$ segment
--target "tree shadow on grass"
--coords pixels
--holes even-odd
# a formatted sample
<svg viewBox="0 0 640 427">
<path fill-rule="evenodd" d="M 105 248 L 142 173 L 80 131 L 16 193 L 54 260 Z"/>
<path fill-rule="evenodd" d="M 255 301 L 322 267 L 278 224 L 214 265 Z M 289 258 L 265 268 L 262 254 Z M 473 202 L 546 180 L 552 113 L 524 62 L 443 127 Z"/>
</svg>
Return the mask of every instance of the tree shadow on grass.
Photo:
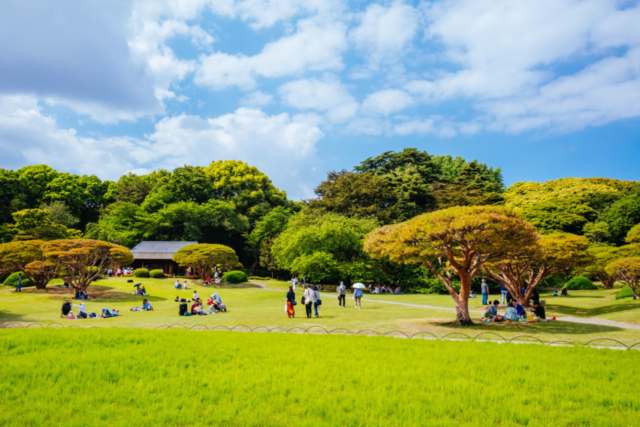
<svg viewBox="0 0 640 427">
<path fill-rule="evenodd" d="M 636 309 L 640 309 L 640 300 L 636 303 L 629 303 L 590 308 L 585 308 L 573 306 L 554 305 L 548 304 L 547 309 L 558 313 L 584 318 L 607 314 L 617 313 Z"/>
<path fill-rule="evenodd" d="M 109 302 L 126 303 L 128 302 L 141 304 L 145 298 L 150 302 L 154 302 L 165 301 L 167 298 L 150 295 L 145 296 L 141 295 L 133 295 L 134 287 L 131 288 L 131 293 L 109 286 L 95 285 L 91 285 L 88 290 L 89 300 L 83 302 Z M 72 299 L 75 294 L 75 288 L 49 288 L 32 293 L 49 295 L 51 299 L 63 301 L 68 299 Z"/>
<path fill-rule="evenodd" d="M 433 325 L 443 327 L 454 328 L 458 331 L 466 334 L 472 336 L 485 332 L 491 332 L 499 334 L 503 333 L 529 335 L 548 334 L 563 335 L 583 335 L 596 333 L 601 334 L 615 332 L 623 332 L 627 329 L 609 326 L 595 325 L 560 321 L 538 322 L 525 322 L 527 323 L 515 322 L 511 323 L 505 322 L 494 322 L 488 323 L 474 319 L 474 325 L 460 327 L 456 322 L 432 322 Z"/>
</svg>

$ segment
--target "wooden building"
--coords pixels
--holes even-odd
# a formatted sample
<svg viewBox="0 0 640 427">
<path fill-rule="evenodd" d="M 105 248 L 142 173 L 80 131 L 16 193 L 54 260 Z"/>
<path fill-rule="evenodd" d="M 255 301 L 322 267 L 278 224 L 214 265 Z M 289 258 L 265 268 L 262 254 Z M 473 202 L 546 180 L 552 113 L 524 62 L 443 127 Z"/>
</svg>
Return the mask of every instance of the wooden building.
<svg viewBox="0 0 640 427">
<path fill-rule="evenodd" d="M 162 269 L 166 275 L 183 275 L 185 270 L 172 260 L 173 255 L 180 249 L 185 246 L 199 243 L 194 241 L 143 241 L 130 250 L 134 259 L 133 268 Z"/>
</svg>

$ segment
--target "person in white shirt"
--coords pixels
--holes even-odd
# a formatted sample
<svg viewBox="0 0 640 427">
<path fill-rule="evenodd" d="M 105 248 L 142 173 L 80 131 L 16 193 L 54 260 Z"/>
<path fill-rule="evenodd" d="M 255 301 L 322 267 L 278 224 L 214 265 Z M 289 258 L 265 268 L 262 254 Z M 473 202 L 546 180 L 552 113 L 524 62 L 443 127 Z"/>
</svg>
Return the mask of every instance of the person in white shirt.
<svg viewBox="0 0 640 427">
<path fill-rule="evenodd" d="M 194 290 L 193 297 L 193 299 L 194 301 L 199 299 L 199 295 L 198 295 L 197 291 Z"/>
<path fill-rule="evenodd" d="M 313 304 L 315 312 L 315 318 L 319 317 L 318 308 L 321 304 L 321 301 L 319 292 L 318 287 L 314 285 L 313 288 Z"/>
<path fill-rule="evenodd" d="M 85 319 L 87 318 L 87 314 L 85 306 L 85 303 L 81 303 L 80 305 L 72 304 L 74 306 L 79 308 L 78 315 L 75 317 Z"/>
<path fill-rule="evenodd" d="M 305 304 L 307 317 L 311 319 L 312 311 L 312 305 L 314 296 L 313 291 L 310 286 L 307 286 L 304 292 Z"/>
</svg>

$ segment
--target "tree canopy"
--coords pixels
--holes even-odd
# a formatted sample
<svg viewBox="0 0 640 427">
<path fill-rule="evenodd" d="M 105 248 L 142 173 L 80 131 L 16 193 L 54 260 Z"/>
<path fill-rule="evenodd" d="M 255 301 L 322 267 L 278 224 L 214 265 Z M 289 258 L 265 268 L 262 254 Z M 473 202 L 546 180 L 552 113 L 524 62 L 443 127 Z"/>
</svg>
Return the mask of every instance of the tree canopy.
<svg viewBox="0 0 640 427">
<path fill-rule="evenodd" d="M 631 257 L 629 258 L 624 258 L 610 263 L 606 268 L 606 272 L 617 279 L 630 287 L 634 294 L 634 299 L 640 299 L 640 257 Z"/>
<path fill-rule="evenodd" d="M 226 271 L 233 269 L 239 262 L 238 258 L 234 250 L 230 247 L 218 244 L 193 244 L 182 247 L 173 257 L 174 261 L 183 267 L 190 267 L 194 269 L 202 279 L 208 278 L 212 273 L 214 267 L 219 265 Z"/>
<path fill-rule="evenodd" d="M 417 263 L 425 265 L 445 286 L 456 303 L 457 319 L 460 324 L 471 323 L 468 307 L 468 300 L 471 289 L 471 283 L 485 263 L 502 259 L 519 248 L 535 239 L 535 230 L 524 219 L 508 208 L 476 206 L 477 207 L 456 207 L 418 216 L 405 222 L 380 228 L 368 234 L 365 239 L 365 250 L 374 257 L 387 259 L 400 263 Z M 453 286 L 453 275 L 458 275 L 461 285 L 459 293 Z"/>
<path fill-rule="evenodd" d="M 26 277 L 30 279 L 37 289 L 44 289 L 51 280 L 57 276 L 60 270 L 60 265 L 47 258 L 43 250 L 46 242 L 39 240 L 31 240 L 6 243 L 0 245 L 0 271 L 4 271 L 10 273 L 21 271 Z"/>
</svg>

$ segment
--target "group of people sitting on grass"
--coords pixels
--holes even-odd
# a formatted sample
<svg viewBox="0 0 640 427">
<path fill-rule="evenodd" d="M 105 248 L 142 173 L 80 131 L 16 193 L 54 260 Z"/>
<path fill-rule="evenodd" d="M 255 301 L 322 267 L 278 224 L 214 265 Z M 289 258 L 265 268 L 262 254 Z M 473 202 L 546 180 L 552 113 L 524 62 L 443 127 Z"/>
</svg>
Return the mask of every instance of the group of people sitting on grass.
<svg viewBox="0 0 640 427">
<path fill-rule="evenodd" d="M 556 297 L 560 296 L 565 297 L 566 297 L 570 296 L 567 289 L 563 288 L 562 288 L 560 293 L 559 295 L 557 291 L 552 292 L 554 293 L 549 294 L 549 296 Z"/>
<path fill-rule="evenodd" d="M 137 287 L 136 291 L 134 291 L 133 295 L 138 295 L 147 296 L 147 292 L 145 287 L 144 286 L 141 286 Z"/>
<path fill-rule="evenodd" d="M 75 294 L 73 298 L 75 300 L 89 300 L 89 296 L 88 295 L 85 291 L 76 290 Z"/>
<path fill-rule="evenodd" d="M 60 318 L 75 319 L 100 318 L 116 317 L 120 315 L 119 310 L 115 309 L 111 310 L 107 309 L 102 309 L 100 316 L 95 313 L 88 313 L 84 302 L 79 305 L 73 304 L 68 300 L 63 303 Z M 79 308 L 77 316 L 73 314 L 72 306 Z"/>
<path fill-rule="evenodd" d="M 176 282 L 174 286 L 175 289 L 188 289 L 188 284 L 186 280 L 184 281 L 184 285 L 180 284 L 180 281 L 178 280 L 176 280 Z"/>
<path fill-rule="evenodd" d="M 390 284 L 388 287 L 383 286 L 381 287 L 377 284 L 372 287 L 373 286 L 369 285 L 369 289 L 370 293 L 375 294 L 387 293 L 392 294 L 401 294 L 403 293 L 399 285 L 396 287 L 395 292 Z"/>
<path fill-rule="evenodd" d="M 185 312 L 184 315 L 202 315 L 215 314 L 220 311 L 226 310 L 226 308 L 222 302 L 220 297 L 218 293 L 212 294 L 207 301 L 208 310 L 206 309 L 197 291 L 194 291 L 192 300 L 188 300 L 179 296 L 177 296 L 175 301 L 178 302 L 185 303 L 192 302 L 191 306 L 190 311 Z"/>
<path fill-rule="evenodd" d="M 493 302 L 484 313 L 484 318 L 488 321 L 507 321 L 518 322 L 522 321 L 525 322 L 529 321 L 526 311 L 523 306 L 514 300 L 510 301 L 508 304 L 504 315 L 498 314 L 498 307 L 501 301 L 495 300 Z M 555 320 L 555 317 L 547 320 L 544 306 L 541 305 L 539 301 L 532 301 L 533 308 L 531 311 L 535 320 L 545 322 L 549 320 Z"/>
<path fill-rule="evenodd" d="M 144 299 L 141 309 L 140 307 L 134 307 L 129 311 L 152 311 L 153 309 L 153 308 L 150 304 L 147 299 Z"/>
<path fill-rule="evenodd" d="M 132 270 L 133 271 L 131 267 L 125 267 L 123 268 L 119 268 L 115 270 L 115 272 L 111 269 L 107 269 L 107 277 L 111 277 L 116 276 L 114 277 L 119 277 L 132 274 Z"/>
<path fill-rule="evenodd" d="M 214 283 L 217 285 L 221 285 L 221 278 L 217 276 L 214 276 Z M 208 277 L 203 283 L 204 287 L 205 286 L 211 285 L 212 282 L 210 277 Z"/>
</svg>

